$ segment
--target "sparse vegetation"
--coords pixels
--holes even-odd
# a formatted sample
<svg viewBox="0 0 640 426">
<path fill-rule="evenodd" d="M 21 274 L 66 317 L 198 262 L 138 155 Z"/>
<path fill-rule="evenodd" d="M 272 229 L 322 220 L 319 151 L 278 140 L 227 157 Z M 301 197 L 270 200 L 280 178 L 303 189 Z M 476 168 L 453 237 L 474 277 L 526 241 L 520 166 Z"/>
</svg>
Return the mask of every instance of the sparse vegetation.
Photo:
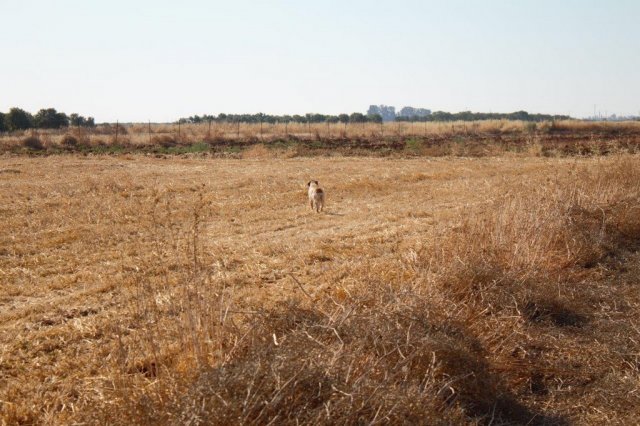
<svg viewBox="0 0 640 426">
<path fill-rule="evenodd" d="M 422 141 L 414 139 L 409 139 L 405 141 L 406 149 L 410 152 L 417 154 L 420 153 L 423 147 Z"/>
<path fill-rule="evenodd" d="M 6 424 L 240 424 L 253 423 L 304 424 L 417 423 L 444 424 L 631 424 L 640 412 L 638 344 L 640 253 L 640 158 L 631 154 L 589 158 L 509 157 L 490 158 L 394 159 L 357 158 L 271 159 L 267 145 L 254 145 L 243 160 L 157 158 L 133 155 L 113 157 L 46 157 L 6 156 L 0 159 L 1 245 L 0 332 L 0 414 Z M 327 214 L 313 215 L 306 209 L 304 184 L 312 174 L 328 190 Z"/>
<path fill-rule="evenodd" d="M 640 140 L 640 124 L 636 122 L 593 122 L 571 121 L 536 122 L 499 120 L 447 122 L 403 122 L 387 123 L 355 122 L 356 118 L 347 122 L 325 123 L 263 123 L 203 122 L 199 124 L 103 124 L 93 127 L 39 130 L 38 134 L 45 141 L 46 153 L 70 152 L 70 146 L 62 141 L 69 133 L 80 141 L 76 149 L 86 152 L 103 152 L 105 144 L 118 145 L 125 151 L 155 153 L 161 152 L 188 153 L 187 146 L 198 146 L 197 151 L 222 156 L 229 152 L 241 152 L 256 144 L 271 148 L 284 145 L 296 147 L 298 155 L 417 155 L 491 156 L 520 153 L 550 156 L 595 155 L 637 151 Z M 17 130 L 0 135 L 0 151 L 19 153 L 22 146 L 21 139 L 31 134 L 32 130 Z M 406 149 L 409 145 L 421 149 Z M 203 142 L 209 146 L 203 150 Z"/>
</svg>

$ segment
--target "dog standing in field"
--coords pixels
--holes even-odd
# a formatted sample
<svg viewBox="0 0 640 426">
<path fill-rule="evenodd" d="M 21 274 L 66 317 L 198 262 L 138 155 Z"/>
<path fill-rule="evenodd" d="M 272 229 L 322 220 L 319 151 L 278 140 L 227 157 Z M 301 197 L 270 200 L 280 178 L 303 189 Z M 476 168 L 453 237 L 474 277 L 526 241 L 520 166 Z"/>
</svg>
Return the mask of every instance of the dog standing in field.
<svg viewBox="0 0 640 426">
<path fill-rule="evenodd" d="M 317 212 L 323 211 L 324 203 L 324 193 L 323 189 L 319 187 L 319 184 L 317 180 L 312 180 L 307 183 L 308 191 L 308 195 L 311 209 Z"/>
</svg>

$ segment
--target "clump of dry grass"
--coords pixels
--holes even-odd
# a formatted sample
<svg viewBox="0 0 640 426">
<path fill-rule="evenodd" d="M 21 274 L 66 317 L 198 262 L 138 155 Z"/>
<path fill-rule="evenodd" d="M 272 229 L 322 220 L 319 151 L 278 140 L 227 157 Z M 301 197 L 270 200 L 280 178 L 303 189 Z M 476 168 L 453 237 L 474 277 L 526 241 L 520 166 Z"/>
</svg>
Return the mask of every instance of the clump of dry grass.
<svg viewBox="0 0 640 426">
<path fill-rule="evenodd" d="M 153 136 L 150 141 L 150 143 L 154 145 L 158 145 L 165 148 L 177 146 L 178 142 L 176 138 L 171 135 L 156 135 L 158 136 Z"/>
<path fill-rule="evenodd" d="M 77 138 L 73 135 L 69 134 L 63 136 L 60 142 L 64 147 L 73 148 L 77 146 L 78 146 L 79 142 Z"/>
<path fill-rule="evenodd" d="M 41 140 L 36 136 L 28 136 L 23 139 L 22 140 L 22 144 L 23 146 L 33 150 L 40 150 L 44 149 L 44 146 Z"/>
</svg>

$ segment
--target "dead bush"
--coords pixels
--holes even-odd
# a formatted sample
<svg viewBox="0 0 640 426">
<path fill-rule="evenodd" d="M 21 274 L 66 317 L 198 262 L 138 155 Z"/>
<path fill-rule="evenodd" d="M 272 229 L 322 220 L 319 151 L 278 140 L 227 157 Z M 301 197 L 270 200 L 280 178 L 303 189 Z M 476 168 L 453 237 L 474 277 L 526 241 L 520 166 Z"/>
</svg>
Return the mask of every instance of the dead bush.
<svg viewBox="0 0 640 426">
<path fill-rule="evenodd" d="M 61 139 L 61 143 L 64 147 L 71 148 L 77 147 L 79 143 L 78 139 L 73 135 L 69 134 L 65 134 Z"/>
<path fill-rule="evenodd" d="M 34 150 L 42 150 L 44 149 L 44 145 L 42 141 L 36 136 L 28 136 L 22 139 L 22 145 L 27 148 Z"/>
<path fill-rule="evenodd" d="M 167 148 L 174 147 L 178 145 L 178 141 L 176 139 L 173 135 L 154 135 L 151 139 L 151 144 L 155 145 L 159 145 L 163 147 L 163 148 Z"/>
</svg>

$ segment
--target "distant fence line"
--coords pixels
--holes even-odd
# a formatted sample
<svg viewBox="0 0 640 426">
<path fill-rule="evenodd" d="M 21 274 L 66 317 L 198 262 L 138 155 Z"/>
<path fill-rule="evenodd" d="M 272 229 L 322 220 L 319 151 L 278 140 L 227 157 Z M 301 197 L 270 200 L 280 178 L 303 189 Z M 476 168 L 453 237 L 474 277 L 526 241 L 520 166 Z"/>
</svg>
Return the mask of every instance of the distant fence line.
<svg viewBox="0 0 640 426">
<path fill-rule="evenodd" d="M 113 134 L 117 132 L 121 135 L 140 141 L 144 137 L 149 142 L 154 142 L 154 137 L 171 137 L 179 141 L 254 140 L 270 141 L 284 139 L 300 139 L 304 140 L 323 139 L 339 139 L 413 137 L 444 136 L 460 135 L 529 133 L 557 131 L 600 131 L 619 130 L 640 131 L 640 122 L 615 123 L 611 122 L 588 122 L 573 120 L 536 122 L 508 120 L 484 120 L 478 121 L 435 122 L 404 122 L 400 121 L 379 123 L 366 122 L 354 123 L 307 123 L 285 122 L 268 123 L 224 122 L 209 121 L 195 124 L 191 123 L 159 124 L 150 123 L 106 125 L 104 129 L 99 126 L 92 130 L 96 133 Z"/>
<path fill-rule="evenodd" d="M 33 129 L 3 133 L 1 137 L 6 142 L 12 139 L 18 140 L 25 136 L 36 136 L 46 143 L 66 145 L 91 143 L 96 144 L 133 144 L 137 145 L 158 144 L 169 145 L 174 144 L 241 142 L 259 142 L 331 140 L 335 141 L 365 139 L 369 141 L 419 138 L 451 138 L 462 141 L 467 136 L 480 136 L 484 138 L 502 137 L 504 135 L 524 135 L 528 138 L 534 138 L 542 133 L 567 131 L 592 133 L 601 132 L 623 132 L 640 134 L 640 122 L 594 122 L 573 120 L 537 122 L 506 120 L 484 120 L 482 121 L 430 122 L 340 123 L 298 123 L 292 122 L 264 123 L 253 123 L 209 121 L 196 124 L 184 123 L 116 123 L 104 123 L 91 127 L 72 126 L 58 129 Z"/>
</svg>

